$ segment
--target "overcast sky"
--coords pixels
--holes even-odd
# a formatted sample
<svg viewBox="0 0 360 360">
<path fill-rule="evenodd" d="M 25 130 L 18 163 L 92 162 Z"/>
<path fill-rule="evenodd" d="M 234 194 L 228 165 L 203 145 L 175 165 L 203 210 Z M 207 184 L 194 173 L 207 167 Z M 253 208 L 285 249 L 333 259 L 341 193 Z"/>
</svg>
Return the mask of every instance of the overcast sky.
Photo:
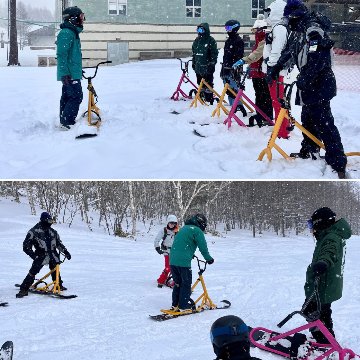
<svg viewBox="0 0 360 360">
<path fill-rule="evenodd" d="M 20 1 L 27 5 L 30 4 L 34 7 L 47 7 L 50 11 L 54 12 L 55 10 L 55 0 L 17 0 Z M 0 0 L 3 1 L 5 0 Z"/>
</svg>

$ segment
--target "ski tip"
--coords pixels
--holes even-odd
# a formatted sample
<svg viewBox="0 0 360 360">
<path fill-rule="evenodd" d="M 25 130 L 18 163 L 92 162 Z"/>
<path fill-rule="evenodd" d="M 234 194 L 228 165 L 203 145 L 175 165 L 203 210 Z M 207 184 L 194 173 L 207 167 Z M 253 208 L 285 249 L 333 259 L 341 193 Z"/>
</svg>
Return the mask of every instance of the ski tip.
<svg viewBox="0 0 360 360">
<path fill-rule="evenodd" d="M 76 135 L 75 139 L 81 139 L 92 138 L 97 136 L 97 134 L 82 134 L 77 136 Z"/>
</svg>

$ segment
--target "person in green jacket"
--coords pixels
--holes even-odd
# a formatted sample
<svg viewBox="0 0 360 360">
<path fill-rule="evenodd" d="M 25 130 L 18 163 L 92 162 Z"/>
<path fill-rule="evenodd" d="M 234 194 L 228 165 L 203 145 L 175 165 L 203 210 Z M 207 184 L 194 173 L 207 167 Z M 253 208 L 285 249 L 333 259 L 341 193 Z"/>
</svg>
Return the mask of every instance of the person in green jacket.
<svg viewBox="0 0 360 360">
<path fill-rule="evenodd" d="M 197 26 L 197 32 L 198 36 L 194 41 L 192 45 L 192 67 L 196 74 L 197 79 L 197 83 L 200 84 L 202 77 L 212 88 L 214 85 L 214 78 L 215 66 L 217 62 L 218 53 L 217 44 L 214 38 L 210 34 L 210 29 L 208 23 L 203 23 Z M 213 103 L 213 93 L 206 87 L 204 90 L 204 99 L 208 102 Z"/>
<path fill-rule="evenodd" d="M 320 319 L 334 337 L 331 303 L 342 297 L 343 283 L 343 273 L 345 262 L 346 244 L 346 240 L 350 238 L 352 233 L 349 225 L 345 219 L 336 220 L 336 215 L 329 207 L 322 207 L 315 211 L 308 222 L 309 228 L 311 229 L 316 240 L 316 243 L 311 264 L 308 266 L 306 274 L 305 295 L 307 299 L 313 293 L 315 284 L 315 278 L 319 279 L 318 286 L 319 296 L 321 304 Z M 320 343 L 328 343 L 328 341 L 318 328 L 310 329 L 315 340 Z M 314 298 L 303 312 L 308 315 L 317 311 L 317 304 Z"/>
<path fill-rule="evenodd" d="M 170 266 L 174 284 L 172 295 L 172 305 L 171 310 L 182 312 L 187 312 L 191 311 L 189 302 L 191 293 L 192 278 L 191 261 L 197 248 L 198 248 L 208 264 L 212 264 L 214 260 L 210 255 L 207 246 L 206 240 L 203 232 L 205 231 L 207 224 L 207 218 L 202 214 L 196 214 L 185 221 L 185 225 L 181 228 L 175 237 L 170 253 Z"/>
<path fill-rule="evenodd" d="M 77 6 L 66 8 L 63 12 L 63 22 L 60 26 L 61 29 L 57 37 L 57 80 L 62 82 L 62 95 L 60 101 L 60 125 L 62 129 L 69 130 L 71 125 L 74 125 L 83 97 L 81 84 L 82 72 L 82 61 L 81 44 L 79 35 L 83 29 L 83 23 L 85 19 L 84 13 Z"/>
</svg>

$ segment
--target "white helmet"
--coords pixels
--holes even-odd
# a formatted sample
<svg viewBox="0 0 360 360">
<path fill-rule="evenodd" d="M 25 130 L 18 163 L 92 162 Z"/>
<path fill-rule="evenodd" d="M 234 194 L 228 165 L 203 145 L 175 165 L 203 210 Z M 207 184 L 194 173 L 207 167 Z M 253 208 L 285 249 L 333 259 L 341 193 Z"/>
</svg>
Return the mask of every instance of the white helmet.
<svg viewBox="0 0 360 360">
<path fill-rule="evenodd" d="M 167 220 L 167 224 L 171 222 L 177 223 L 178 221 L 176 216 L 171 214 L 172 215 L 168 215 Z"/>
</svg>

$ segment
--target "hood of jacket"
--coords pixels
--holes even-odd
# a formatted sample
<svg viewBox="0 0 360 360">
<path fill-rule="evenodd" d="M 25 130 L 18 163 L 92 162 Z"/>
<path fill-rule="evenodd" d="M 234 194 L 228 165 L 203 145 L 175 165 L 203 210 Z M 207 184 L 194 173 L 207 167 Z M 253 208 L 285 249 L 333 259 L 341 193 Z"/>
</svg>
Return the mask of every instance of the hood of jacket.
<svg viewBox="0 0 360 360">
<path fill-rule="evenodd" d="M 350 238 L 352 234 L 350 226 L 346 220 L 342 218 L 341 218 L 328 228 L 321 231 L 317 234 L 315 234 L 316 240 L 321 239 L 326 235 L 329 233 L 334 233 L 340 237 L 344 239 L 348 239 Z"/>
<path fill-rule="evenodd" d="M 272 26 L 274 26 L 282 20 L 285 6 L 286 6 L 286 2 L 282 0 L 276 0 L 270 4 L 269 7 L 271 10 L 269 16 L 267 20 L 270 24 Z"/>
<path fill-rule="evenodd" d="M 60 23 L 60 28 L 62 29 L 67 28 L 73 31 L 78 34 L 82 32 L 83 31 L 83 27 L 78 27 L 74 25 L 67 21 L 65 22 L 61 24 Z"/>
<path fill-rule="evenodd" d="M 201 23 L 201 24 L 197 26 L 199 27 L 203 27 L 205 31 L 204 35 L 206 36 L 210 36 L 210 28 L 208 23 Z"/>
<path fill-rule="evenodd" d="M 200 228 L 200 226 L 197 220 L 196 221 L 196 216 L 193 216 L 188 219 L 184 221 L 185 225 L 193 225 Z"/>
</svg>

